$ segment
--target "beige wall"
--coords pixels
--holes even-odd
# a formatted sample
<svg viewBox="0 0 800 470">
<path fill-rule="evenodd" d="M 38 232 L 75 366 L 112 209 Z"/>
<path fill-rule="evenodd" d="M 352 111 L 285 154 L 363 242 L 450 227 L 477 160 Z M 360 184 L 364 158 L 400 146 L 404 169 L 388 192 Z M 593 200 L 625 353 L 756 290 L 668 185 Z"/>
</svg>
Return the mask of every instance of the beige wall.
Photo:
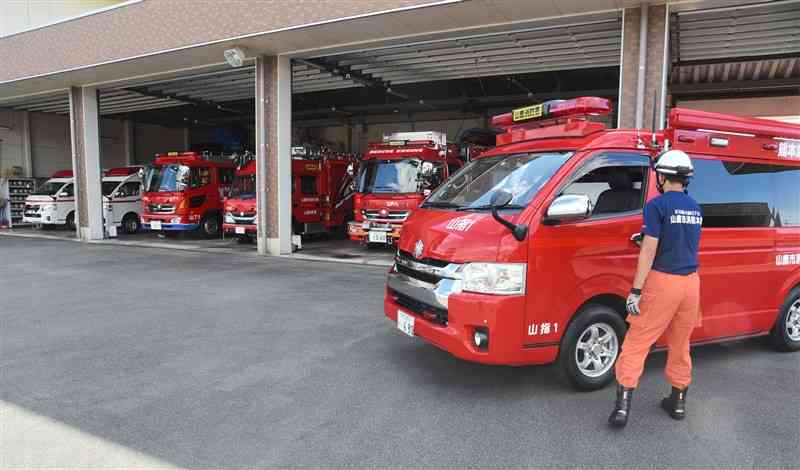
<svg viewBox="0 0 800 470">
<path fill-rule="evenodd" d="M 124 0 L 1 0 L 0 5 L 0 37 L 6 36 L 30 29 L 42 26 L 119 3 Z"/>
</svg>

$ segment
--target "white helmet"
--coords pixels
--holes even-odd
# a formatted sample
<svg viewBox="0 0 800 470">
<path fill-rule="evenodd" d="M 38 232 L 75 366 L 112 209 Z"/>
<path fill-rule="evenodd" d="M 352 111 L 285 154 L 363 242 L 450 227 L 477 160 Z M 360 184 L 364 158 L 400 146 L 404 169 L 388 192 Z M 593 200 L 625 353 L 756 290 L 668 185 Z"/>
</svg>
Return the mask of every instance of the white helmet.
<svg viewBox="0 0 800 470">
<path fill-rule="evenodd" d="M 674 175 L 687 177 L 691 177 L 693 174 L 693 165 L 689 156 L 684 152 L 680 150 L 670 150 L 663 153 L 655 160 L 654 167 L 656 172 L 666 175 Z"/>
</svg>

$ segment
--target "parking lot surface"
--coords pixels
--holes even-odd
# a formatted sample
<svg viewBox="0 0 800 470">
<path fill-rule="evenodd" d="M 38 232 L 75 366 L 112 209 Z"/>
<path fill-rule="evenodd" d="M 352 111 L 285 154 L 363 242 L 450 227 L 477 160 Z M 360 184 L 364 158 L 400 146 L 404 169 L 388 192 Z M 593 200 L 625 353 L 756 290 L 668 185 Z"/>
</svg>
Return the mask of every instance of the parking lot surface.
<svg viewBox="0 0 800 470">
<path fill-rule="evenodd" d="M 665 355 L 652 355 L 634 401 L 631 421 L 625 431 L 613 432 L 604 425 L 612 404 L 612 389 L 578 393 L 557 379 L 552 367 L 492 367 L 466 363 L 396 330 L 381 313 L 385 268 L 222 253 L 206 253 L 0 236 L 0 406 L 5 417 L 0 424 L 0 467 L 57 467 L 330 468 L 796 468 L 800 457 L 800 354 L 773 353 L 760 339 L 695 349 L 695 382 L 688 394 L 689 417 L 683 422 L 672 421 L 657 406 L 667 388 L 661 374 Z"/>
</svg>

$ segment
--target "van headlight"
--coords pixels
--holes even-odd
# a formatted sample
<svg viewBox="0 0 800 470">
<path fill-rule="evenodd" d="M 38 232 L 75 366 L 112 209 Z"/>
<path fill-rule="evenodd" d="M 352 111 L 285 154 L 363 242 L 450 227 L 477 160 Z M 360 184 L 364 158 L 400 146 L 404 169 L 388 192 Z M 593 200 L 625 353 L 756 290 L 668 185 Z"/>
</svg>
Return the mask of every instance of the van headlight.
<svg viewBox="0 0 800 470">
<path fill-rule="evenodd" d="M 525 286 L 527 265 L 523 263 L 468 263 L 463 266 L 462 273 L 463 291 L 504 295 L 516 295 L 525 293 Z"/>
<path fill-rule="evenodd" d="M 230 224 L 234 224 L 235 222 L 234 218 L 231 212 L 226 212 L 225 214 L 224 221 L 225 223 Z"/>
</svg>

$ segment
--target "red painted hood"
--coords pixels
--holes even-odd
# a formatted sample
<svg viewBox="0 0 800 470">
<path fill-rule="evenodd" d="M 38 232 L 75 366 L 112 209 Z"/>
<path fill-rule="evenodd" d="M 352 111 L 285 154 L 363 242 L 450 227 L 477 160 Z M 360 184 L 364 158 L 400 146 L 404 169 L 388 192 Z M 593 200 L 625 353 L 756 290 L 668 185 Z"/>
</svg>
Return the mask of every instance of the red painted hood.
<svg viewBox="0 0 800 470">
<path fill-rule="evenodd" d="M 361 197 L 362 204 L 362 208 L 368 210 L 378 210 L 382 209 L 393 210 L 406 210 L 410 211 L 416 209 L 424 199 L 423 195 L 415 194 L 366 194 Z"/>
<path fill-rule="evenodd" d="M 142 200 L 144 205 L 151 204 L 169 204 L 178 205 L 184 197 L 184 193 L 180 192 L 152 192 L 148 193 L 143 193 Z"/>
<path fill-rule="evenodd" d="M 237 213 L 244 212 L 254 212 L 256 209 L 256 198 L 246 199 L 240 199 L 226 198 L 224 206 L 226 212 L 233 212 Z"/>
<path fill-rule="evenodd" d="M 420 209 L 412 213 L 404 225 L 399 243 L 399 249 L 415 255 L 416 244 L 421 240 L 423 244 L 423 251 L 419 258 L 431 258 L 458 263 L 482 261 L 487 262 L 525 262 L 527 241 L 517 242 L 509 230 L 494 220 L 490 212 L 463 212 Z M 516 222 L 520 214 L 503 213 L 504 218 Z"/>
</svg>

